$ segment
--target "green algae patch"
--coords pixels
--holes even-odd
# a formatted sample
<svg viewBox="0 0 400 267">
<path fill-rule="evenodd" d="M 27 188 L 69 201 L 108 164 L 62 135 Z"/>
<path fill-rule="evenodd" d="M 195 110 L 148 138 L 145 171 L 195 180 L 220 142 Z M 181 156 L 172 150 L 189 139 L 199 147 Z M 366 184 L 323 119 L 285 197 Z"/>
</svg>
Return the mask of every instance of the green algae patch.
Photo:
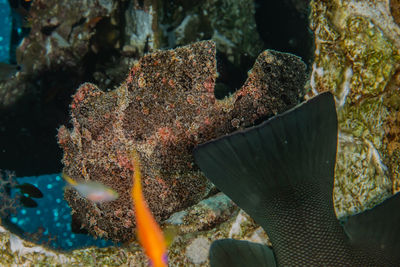
<svg viewBox="0 0 400 267">
<path fill-rule="evenodd" d="M 359 96 L 368 97 L 376 96 L 384 92 L 386 84 L 390 79 L 394 72 L 394 64 L 400 60 L 399 54 L 393 45 L 375 25 L 370 21 L 362 17 L 351 17 L 347 20 L 346 27 L 346 31 L 343 36 L 343 50 L 347 60 L 351 64 L 353 72 L 353 76 L 350 83 L 351 91 L 349 96 L 352 102 L 356 102 Z"/>
</svg>

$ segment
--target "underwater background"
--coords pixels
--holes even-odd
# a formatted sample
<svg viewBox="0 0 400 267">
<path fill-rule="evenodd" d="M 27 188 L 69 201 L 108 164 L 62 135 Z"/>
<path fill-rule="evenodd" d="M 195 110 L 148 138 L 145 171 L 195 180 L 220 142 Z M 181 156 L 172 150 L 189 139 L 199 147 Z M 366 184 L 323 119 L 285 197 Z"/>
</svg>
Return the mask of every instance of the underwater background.
<svg viewBox="0 0 400 267">
<path fill-rule="evenodd" d="M 179 201 L 163 204 L 156 198 L 175 191 L 146 191 L 154 200 L 148 200 L 162 225 L 178 226 L 178 233 L 170 246 L 169 257 L 171 266 L 208 266 L 208 249 L 213 240 L 229 237 L 270 244 L 265 232 L 246 214 L 186 165 L 192 161 L 190 152 L 198 140 L 211 139 L 256 124 L 299 103 L 304 99 L 329 89 L 335 96 L 339 121 L 339 140 L 334 192 L 336 215 L 342 218 L 371 207 L 400 190 L 399 69 L 400 28 L 399 1 L 379 0 L 368 1 L 246 0 L 213 0 L 193 1 L 126 0 L 122 1 L 0 0 L 0 178 L 1 254 L 0 265 L 59 264 L 146 266 L 147 262 L 138 243 L 127 238 L 134 235 L 133 226 L 129 224 L 130 199 L 125 199 L 121 211 L 113 206 L 105 207 L 98 216 L 75 197 L 74 192 L 63 190 L 67 184 L 60 176 L 63 169 L 85 178 L 83 168 L 98 180 L 116 184 L 120 180 L 106 181 L 107 172 L 99 171 L 100 161 L 115 152 L 115 159 L 110 156 L 120 177 L 129 177 L 129 163 L 112 149 L 123 147 L 127 140 L 112 141 L 111 148 L 96 146 L 75 152 L 67 142 L 75 143 L 74 131 L 79 132 L 82 140 L 94 140 L 96 125 L 79 121 L 87 114 L 108 116 L 107 110 L 123 106 L 123 101 L 112 102 L 109 96 L 135 81 L 139 89 L 143 87 L 142 77 L 157 77 L 153 83 L 147 78 L 144 88 L 150 88 L 165 76 L 165 84 L 177 98 L 176 106 L 189 111 L 178 113 L 190 134 L 172 135 L 179 130 L 169 126 L 162 128 L 167 112 L 150 119 L 149 112 L 177 107 L 145 104 L 141 112 L 125 112 L 136 119 L 128 122 L 136 125 L 129 129 L 138 143 L 154 132 L 154 140 L 160 144 L 159 160 L 144 161 L 146 174 L 186 177 L 180 188 Z M 305 65 L 306 83 L 297 94 L 261 95 L 263 99 L 276 98 L 281 102 L 272 107 L 270 100 L 260 100 L 256 93 L 245 103 L 236 104 L 236 109 L 228 106 L 238 100 L 237 93 L 254 90 L 258 82 L 271 80 L 251 77 L 266 60 L 262 53 L 267 48 L 300 56 Z M 204 69 L 196 69 L 195 64 L 187 65 L 188 76 L 215 95 L 216 102 L 221 101 L 236 114 L 225 116 L 201 94 L 182 95 L 179 91 L 189 87 L 184 78 L 174 76 L 172 72 L 180 73 L 181 69 L 175 69 L 173 58 L 195 58 L 197 64 L 204 63 Z M 100 102 L 94 102 L 84 88 L 92 88 L 96 94 L 105 96 Z M 75 108 L 82 102 L 90 102 L 95 111 Z M 194 121 L 190 108 L 205 110 Z M 214 44 L 189 45 L 204 40 L 213 40 Z M 136 99 L 148 99 L 145 89 Z M 82 214 L 72 218 L 71 211 L 76 214 L 82 206 Z M 150 150 L 149 146 L 142 145 L 142 153 Z M 43 194 L 35 198 L 35 187 Z M 171 148 L 168 142 L 180 143 Z M 158 55 L 157 50 L 170 51 Z M 211 125 L 208 132 L 203 125 Z M 119 134 L 110 130 L 112 137 Z M 152 130 L 151 123 L 159 127 Z M 97 157 L 99 162 L 90 164 Z M 80 86 L 88 82 L 90 86 Z"/>
</svg>

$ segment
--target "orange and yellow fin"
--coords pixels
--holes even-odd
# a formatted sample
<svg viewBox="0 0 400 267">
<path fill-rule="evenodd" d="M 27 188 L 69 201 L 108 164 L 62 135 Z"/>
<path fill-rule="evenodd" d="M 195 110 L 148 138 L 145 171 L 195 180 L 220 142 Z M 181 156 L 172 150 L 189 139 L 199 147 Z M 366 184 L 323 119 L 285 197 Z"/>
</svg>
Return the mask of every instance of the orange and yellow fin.
<svg viewBox="0 0 400 267">
<path fill-rule="evenodd" d="M 131 192 L 131 196 L 134 204 L 137 233 L 139 241 L 145 252 L 150 260 L 153 267 L 167 267 L 167 252 L 166 243 L 162 231 L 154 218 L 147 204 L 142 192 L 141 181 L 141 176 L 139 158 L 136 151 L 132 150 L 132 162 L 134 169 L 134 173 L 132 178 L 133 182 L 133 186 Z"/>
<path fill-rule="evenodd" d="M 73 180 L 71 177 L 66 174 L 67 173 L 65 173 L 63 171 L 61 175 L 64 180 L 67 181 L 70 185 L 74 186 L 78 184 L 77 181 Z"/>
</svg>

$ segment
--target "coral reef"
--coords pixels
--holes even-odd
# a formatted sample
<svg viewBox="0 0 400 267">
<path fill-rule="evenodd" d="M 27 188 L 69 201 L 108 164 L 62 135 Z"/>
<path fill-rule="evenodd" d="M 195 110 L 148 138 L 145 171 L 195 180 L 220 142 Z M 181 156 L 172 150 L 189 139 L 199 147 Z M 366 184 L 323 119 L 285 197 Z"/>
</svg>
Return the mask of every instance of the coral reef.
<svg viewBox="0 0 400 267">
<path fill-rule="evenodd" d="M 123 51 L 130 53 L 137 53 L 142 54 L 147 50 L 151 51 L 155 49 L 164 47 L 171 48 L 206 39 L 213 39 L 217 44 L 217 49 L 233 64 L 237 66 L 243 63 L 243 57 L 249 56 L 254 59 L 262 50 L 263 45 L 258 33 L 256 23 L 254 18 L 255 10 L 253 0 L 238 1 L 228 0 L 208 0 L 200 2 L 190 3 L 183 1 L 172 1 L 174 2 L 151 0 L 153 1 L 145 1 L 141 4 L 136 1 L 131 1 L 125 11 L 125 41 Z"/>
<path fill-rule="evenodd" d="M 22 71 L 7 83 L 1 86 L 0 91 L 0 107 L 4 108 L 13 104 L 34 88 L 27 88 L 32 77 L 36 77 L 46 71 L 62 70 L 74 72 L 77 76 L 82 76 L 87 66 L 84 63 L 88 56 L 89 52 L 101 50 L 98 47 L 100 42 L 95 37 L 97 36 L 95 27 L 97 23 L 102 24 L 101 30 L 107 28 L 108 31 L 103 30 L 102 35 L 107 36 L 110 46 L 115 45 L 118 36 L 116 26 L 111 27 L 110 17 L 115 17 L 118 5 L 112 2 L 96 1 L 85 1 L 82 5 L 71 4 L 69 1 L 34 1 L 30 9 L 28 18 L 30 27 L 30 34 L 25 38 L 19 46 L 16 52 L 16 57 L 17 61 L 22 67 Z M 101 29 L 97 29 L 98 34 Z"/>
<path fill-rule="evenodd" d="M 67 1 L 36 1 L 32 4 L 29 15 L 31 22 L 31 31 L 28 37 L 24 39 L 17 52 L 17 59 L 20 64 L 23 64 L 26 72 L 42 71 L 45 68 L 50 68 L 62 64 L 75 68 L 80 68 L 79 64 L 90 49 L 89 43 L 90 39 L 95 33 L 93 29 L 103 18 L 110 17 L 112 12 L 115 12 L 115 4 L 111 1 L 89 1 L 82 5 L 78 5 L 72 4 Z"/>
<path fill-rule="evenodd" d="M 391 16 L 389 0 L 376 0 L 367 2 L 346 0 L 346 1 L 312 1 L 311 27 L 315 34 L 316 45 L 315 56 L 310 84 L 312 88 L 311 94 L 327 90 L 332 91 L 335 95 L 338 106 L 339 128 L 339 146 L 336 170 L 335 187 L 336 211 L 341 217 L 349 212 L 354 213 L 373 206 L 392 193 L 399 191 L 399 171 L 398 167 L 400 163 L 399 150 L 396 144 L 399 136 L 395 127 L 399 112 L 398 103 L 398 91 L 399 86 L 398 77 L 400 57 L 399 50 L 400 46 L 399 39 L 400 29 Z M 390 1 L 393 6 L 396 1 Z"/>
<path fill-rule="evenodd" d="M 75 179 L 95 180 L 112 187 L 119 193 L 120 198 L 113 202 L 96 205 L 81 198 L 72 190 L 66 190 L 65 197 L 83 225 L 91 234 L 108 238 L 118 241 L 127 241 L 133 237 L 133 215 L 130 195 L 132 168 L 130 161 L 130 152 L 133 147 L 140 153 L 143 169 L 143 191 L 151 209 L 158 220 L 165 219 L 174 212 L 193 204 L 205 197 L 212 186 L 193 164 L 192 150 L 196 145 L 216 137 L 253 124 L 260 120 L 287 109 L 299 102 L 302 92 L 301 84 L 305 82 L 305 66 L 297 56 L 267 50 L 259 56 L 244 86 L 234 94 L 222 100 L 216 100 L 214 94 L 214 86 L 216 75 L 215 44 L 209 40 L 173 50 L 158 52 L 144 56 L 138 63 L 133 66 L 125 82 L 116 90 L 105 93 L 92 84 L 83 84 L 74 95 L 71 105 L 71 113 L 73 129 L 69 130 L 63 126 L 58 131 L 58 141 L 64 152 L 64 171 Z"/>
<path fill-rule="evenodd" d="M 219 62 L 218 66 L 220 97 L 239 88 L 246 79 L 246 73 L 264 46 L 258 35 L 258 31 L 262 31 L 254 18 L 255 7 L 253 1 L 210 0 L 193 3 L 182 1 L 135 0 L 117 1 L 106 1 L 90 0 L 77 3 L 66 0 L 51 1 L 37 0 L 22 3 L 31 5 L 28 14 L 24 14 L 30 32 L 19 45 L 16 56 L 20 71 L 6 81 L 0 81 L 0 132 L 5 137 L 0 140 L 0 168 L 14 169 L 18 175 L 39 175 L 43 173 L 57 173 L 61 167 L 59 159 L 61 154 L 53 137 L 55 128 L 68 122 L 68 98 L 81 83 L 91 81 L 104 90 L 110 90 L 118 86 L 124 80 L 132 62 L 147 53 L 161 48 L 167 49 L 201 40 L 213 38 L 217 43 Z M 28 157 L 20 157 L 21 153 Z M 21 145 L 15 149 L 15 144 Z"/>
<path fill-rule="evenodd" d="M 45 264 L 50 265 L 65 266 L 76 265 L 89 266 L 102 265 L 107 266 L 146 266 L 147 260 L 138 243 L 134 241 L 127 246 L 103 248 L 93 247 L 78 249 L 67 253 L 48 249 L 42 245 L 38 245 L 22 239 L 0 226 L 0 265 L 9 266 L 34 265 L 41 265 Z M 169 249 L 169 262 L 171 266 L 209 266 L 208 262 L 208 258 L 205 252 L 209 244 L 213 241 L 221 238 L 232 237 L 244 239 L 265 244 L 269 241 L 264 231 L 254 223 L 252 219 L 243 212 L 239 212 L 235 211 L 226 222 L 218 225 L 210 224 L 216 227 L 201 227 L 202 231 L 197 232 L 199 223 L 193 221 L 193 226 L 187 225 L 187 229 L 194 229 L 185 233 L 180 233 L 174 239 Z M 222 214 L 219 207 L 214 205 L 207 205 L 206 210 L 197 209 L 199 215 L 195 217 L 200 221 L 209 221 L 209 213 L 216 213 L 215 222 L 219 222 L 227 218 L 218 216 Z M 200 255 L 196 255 L 197 248 L 204 252 Z M 221 194 L 217 198 L 226 198 L 226 201 L 231 201 Z M 204 200 L 210 203 L 214 201 L 212 198 Z M 174 217 L 179 216 L 175 213 Z"/>
<path fill-rule="evenodd" d="M 202 40 L 207 36 L 216 42 L 218 51 L 223 53 L 231 63 L 238 66 L 243 63 L 243 53 L 254 58 L 262 51 L 262 42 L 256 29 L 256 25 L 254 17 L 255 10 L 253 1 L 249 0 L 242 1 L 226 0 L 207 0 L 198 5 L 188 5 L 182 3 L 183 13 L 178 9 L 174 9 L 171 17 L 174 18 L 173 24 L 178 26 L 168 33 L 168 40 L 174 42 L 169 46 L 183 45 L 190 42 Z M 166 21 L 171 18 L 165 18 Z"/>
<path fill-rule="evenodd" d="M 238 67 L 243 63 L 243 57 L 250 57 L 251 61 L 262 51 L 262 43 L 258 35 L 254 18 L 254 8 L 251 0 L 238 3 L 231 0 L 209 0 L 202 4 L 189 5 L 180 2 L 164 3 L 155 0 L 149 1 L 103 1 L 91 0 L 83 2 L 77 5 L 68 1 L 45 1 L 39 0 L 32 2 L 28 17 L 30 28 L 30 33 L 19 46 L 16 52 L 17 63 L 24 67 L 17 80 L 0 88 L 0 107 L 7 107 L 15 103 L 31 90 L 26 84 L 31 76 L 36 77 L 42 73 L 56 70 L 72 72 L 76 79 L 82 78 L 93 79 L 103 87 L 119 84 L 131 60 L 142 56 L 147 52 L 162 48 L 171 48 L 206 39 L 214 38 L 218 45 L 218 49 L 231 63 Z M 58 89 L 51 93 L 56 94 Z"/>
<path fill-rule="evenodd" d="M 9 172 L 0 170 L 0 218 L 7 218 L 12 214 L 16 213 L 16 209 L 20 206 L 19 199 L 19 195 L 18 195 L 14 197 L 11 196 L 11 188 L 14 188 L 17 184 L 14 173 Z"/>
<path fill-rule="evenodd" d="M 313 1 L 311 5 L 311 27 L 316 37 L 315 61 L 312 70 L 311 85 L 313 95 L 319 91 L 330 90 L 336 95 L 337 101 L 341 106 L 338 111 L 340 118 L 340 129 L 338 159 L 336 170 L 335 202 L 337 214 L 343 216 L 372 206 L 391 193 L 399 190 L 399 120 L 399 75 L 398 65 L 399 33 L 397 7 L 398 1 L 391 0 L 355 1 L 349 0 L 335 1 Z M 225 211 L 211 210 L 203 202 L 178 213 L 172 215 L 174 223 L 179 217 L 186 232 L 176 237 L 170 249 L 170 264 L 189 266 L 195 265 L 186 254 L 188 245 L 198 244 L 192 240 L 203 237 L 211 242 L 217 239 L 231 237 L 267 243 L 265 233 L 243 212 L 236 213 L 234 207 L 227 205 Z M 105 249 L 91 248 L 75 251 L 69 254 L 55 252 L 51 255 L 46 252 L 10 251 L 16 239 L 9 232 L 0 232 L 1 259 L 0 263 L 4 265 L 16 264 L 74 264 L 93 265 L 97 264 L 142 266 L 146 260 L 137 243 L 133 242 L 129 248 L 113 248 Z M 127 43 L 120 46 L 123 55 L 137 56 L 143 51 L 155 49 L 163 46 L 161 37 L 176 38 L 181 44 L 203 38 L 209 38 L 210 28 L 200 31 L 203 24 L 196 24 L 199 15 L 188 12 L 183 15 L 178 10 L 190 10 L 183 1 L 177 1 L 167 10 L 173 10 L 171 20 L 163 19 L 160 23 L 161 27 L 155 30 L 154 42 L 136 47 L 131 45 L 130 38 L 126 38 Z M 1 106 L 4 101 L 9 105 L 15 102 L 20 96 L 19 92 L 30 92 L 35 89 L 29 86 L 15 83 L 0 91 Z M 112 87 L 113 83 L 108 84 L 110 68 L 105 71 L 96 69 L 95 81 L 103 87 Z M 88 143 L 82 136 L 89 137 L 87 129 L 79 128 L 74 135 L 76 141 L 82 140 L 81 144 L 84 150 Z M 156 1 L 143 1 L 142 15 L 151 14 L 148 10 L 157 10 Z M 116 209 L 115 217 L 128 218 L 125 213 L 132 209 L 121 204 L 122 210 Z M 83 177 L 80 160 L 73 160 L 70 165 L 75 164 L 77 177 Z M 146 156 L 145 149 L 139 149 L 147 164 L 156 158 Z M 119 227 L 118 219 L 114 221 L 104 215 L 100 215 L 105 217 L 102 223 L 106 224 L 113 222 Z M 157 25 L 160 13 L 152 18 L 151 25 Z M 120 174 L 112 176 L 128 180 L 130 172 L 126 170 L 126 178 Z M 110 165 L 115 165 L 115 155 L 110 153 Z M 90 178 L 102 180 L 103 176 L 94 176 L 88 170 Z M 228 221 L 221 224 L 214 224 L 213 217 L 218 223 L 233 215 Z M 232 124 L 239 127 L 241 119 L 232 120 Z M 33 244 L 23 241 L 26 247 L 35 248 Z M 247 50 L 236 47 L 235 54 Z M 59 81 L 61 76 L 48 75 Z M 96 93 L 105 97 L 104 93 L 96 89 Z M 131 185 L 127 183 L 124 190 L 128 191 Z M 42 1 L 33 1 L 33 5 L 39 5 Z M 189 36 L 199 32 L 204 36 Z M 255 26 L 251 23 L 242 25 L 248 27 Z M 210 13 L 200 17 L 206 20 Z M 112 94 L 118 99 L 118 90 Z M 75 150 L 63 152 L 72 155 Z M 206 262 L 195 266 L 208 266 Z M 88 26 L 97 24 L 94 19 Z M 124 36 L 131 36 L 123 29 Z M 64 74 L 70 79 L 75 75 Z M 76 27 L 84 27 L 86 21 Z M 127 229 L 128 236 L 132 236 L 131 231 Z M 66 137 L 71 134 L 65 129 Z M 93 163 L 98 159 L 91 156 Z M 120 75 L 124 72 L 112 71 Z M 63 79 L 58 85 L 66 83 Z M 87 203 L 82 203 L 83 207 L 87 207 Z M 197 210 L 205 206 L 206 210 Z M 74 206 L 79 209 L 79 202 Z M 104 177 L 104 181 L 112 177 Z M 221 13 L 214 12 L 218 17 Z M 59 1 L 59 8 L 63 1 Z M 40 50 L 40 54 L 47 50 Z"/>
<path fill-rule="evenodd" d="M 114 34 L 116 30 L 111 24 L 111 18 L 116 16 L 117 7 L 112 5 L 112 1 L 97 1 L 93 0 L 77 3 L 69 1 L 32 1 L 29 13 L 26 17 L 26 27 L 30 27 L 30 34 L 24 38 L 18 48 L 16 57 L 18 62 L 20 71 L 5 81 L 0 81 L 0 133 L 3 137 L 0 141 L 0 168 L 13 169 L 18 176 L 58 172 L 62 166 L 59 160 L 62 156 L 54 136 L 58 126 L 68 121 L 68 108 L 69 96 L 77 86 L 84 81 L 93 79 L 94 66 L 103 58 L 94 52 L 110 51 L 106 55 L 112 55 L 112 43 L 106 49 L 103 41 L 97 39 L 98 35 L 107 36 Z M 100 79 L 105 85 L 119 84 L 127 73 L 119 70 L 117 75 L 106 75 L 114 70 L 110 69 Z M 129 65 L 124 65 L 124 61 L 119 61 L 118 66 L 126 71 Z M 12 1 L 18 5 L 19 1 Z M 107 62 L 113 62 L 110 58 Z"/>
</svg>

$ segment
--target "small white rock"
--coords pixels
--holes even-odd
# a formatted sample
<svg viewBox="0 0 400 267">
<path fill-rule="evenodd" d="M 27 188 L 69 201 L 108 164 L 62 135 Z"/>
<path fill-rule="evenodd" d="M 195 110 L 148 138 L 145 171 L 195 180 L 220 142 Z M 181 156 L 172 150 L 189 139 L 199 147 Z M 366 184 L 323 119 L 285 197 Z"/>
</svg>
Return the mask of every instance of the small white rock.
<svg viewBox="0 0 400 267">
<path fill-rule="evenodd" d="M 211 243 L 207 238 L 203 237 L 198 237 L 191 242 L 186 249 L 186 253 L 185 253 L 187 257 L 192 263 L 197 264 L 201 264 L 207 261 L 209 252 L 209 249 L 211 245 Z"/>
</svg>

